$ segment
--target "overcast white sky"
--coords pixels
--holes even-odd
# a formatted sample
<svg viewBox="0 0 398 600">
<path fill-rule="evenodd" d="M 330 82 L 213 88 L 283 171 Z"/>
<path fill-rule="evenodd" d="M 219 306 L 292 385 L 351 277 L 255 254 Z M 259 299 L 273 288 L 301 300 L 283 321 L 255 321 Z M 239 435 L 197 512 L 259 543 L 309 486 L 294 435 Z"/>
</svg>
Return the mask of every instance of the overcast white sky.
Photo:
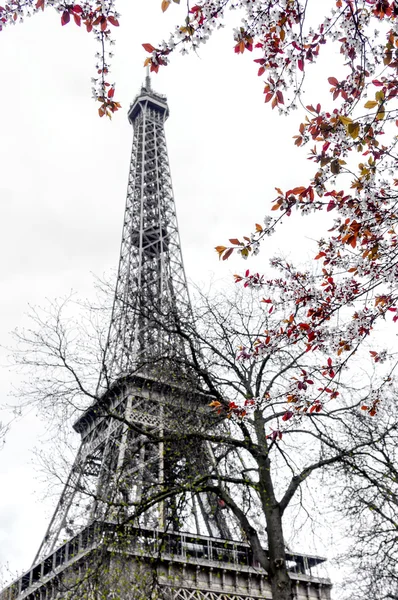
<svg viewBox="0 0 398 600">
<path fill-rule="evenodd" d="M 22 326 L 29 304 L 43 304 L 46 298 L 56 298 L 75 290 L 84 298 L 92 293 L 92 273 L 100 275 L 117 266 L 132 135 L 125 113 L 144 79 L 142 42 L 159 42 L 181 18 L 184 10 L 173 5 L 164 16 L 160 11 L 160 0 L 120 3 L 121 27 L 115 31 L 117 40 L 112 78 L 117 83 L 116 96 L 124 107 L 110 122 L 97 116 L 97 107 L 91 97 L 91 78 L 94 74 L 96 45 L 85 31 L 71 24 L 61 28 L 59 16 L 49 10 L 0 33 L 1 128 L 0 139 L 0 311 L 1 345 L 11 344 L 9 331 Z M 274 195 L 274 186 L 287 188 L 303 183 L 314 167 L 306 159 L 307 150 L 298 150 L 291 140 L 300 121 L 299 113 L 282 120 L 263 103 L 262 78 L 257 78 L 252 55 L 235 56 L 231 32 L 228 28 L 202 49 L 199 56 L 173 57 L 172 64 L 153 77 L 153 87 L 168 97 L 171 115 L 166 127 L 170 161 L 186 270 L 189 280 L 208 282 L 212 273 L 221 278 L 246 267 L 240 259 L 219 263 L 213 246 L 251 231 L 254 223 L 261 221 Z M 31 450 L 40 444 L 45 427 L 32 412 L 13 424 L 0 458 L 0 563 L 8 563 L 11 571 L 28 568 L 42 539 L 51 511 L 51 502 L 43 502 L 43 489 Z M 287 252 L 303 252 L 303 235 L 312 237 L 310 224 L 295 220 L 275 242 L 246 266 L 261 271 L 279 244 Z M 4 367 L 0 371 L 0 403 L 5 403 L 12 385 L 17 385 L 21 375 Z M 307 104 L 320 98 L 318 90 L 307 94 Z M 316 83 L 328 90 L 327 75 Z M 6 352 L 2 352 L 1 365 L 6 365 Z"/>
</svg>

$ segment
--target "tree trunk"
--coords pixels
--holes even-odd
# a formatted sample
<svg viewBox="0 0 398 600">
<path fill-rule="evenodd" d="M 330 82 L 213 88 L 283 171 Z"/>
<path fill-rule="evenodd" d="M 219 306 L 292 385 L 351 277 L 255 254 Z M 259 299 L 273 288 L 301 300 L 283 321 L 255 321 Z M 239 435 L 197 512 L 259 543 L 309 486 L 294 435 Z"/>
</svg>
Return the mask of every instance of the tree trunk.
<svg viewBox="0 0 398 600">
<path fill-rule="evenodd" d="M 285 547 L 282 523 L 282 513 L 280 505 L 276 499 L 271 472 L 271 463 L 268 452 L 268 443 L 265 431 L 265 423 L 262 413 L 257 409 L 254 414 L 255 426 L 257 440 L 259 447 L 263 449 L 263 452 L 259 453 L 256 460 L 259 468 L 259 491 L 263 509 L 266 520 L 267 530 L 269 562 L 268 574 L 271 587 L 273 600 L 293 600 L 293 587 L 287 569 Z"/>
<path fill-rule="evenodd" d="M 278 505 L 266 509 L 266 516 L 268 542 L 269 560 L 269 579 L 271 586 L 273 600 L 293 600 L 293 594 L 292 583 L 287 570 L 285 547 L 283 534 L 281 513 Z"/>
</svg>

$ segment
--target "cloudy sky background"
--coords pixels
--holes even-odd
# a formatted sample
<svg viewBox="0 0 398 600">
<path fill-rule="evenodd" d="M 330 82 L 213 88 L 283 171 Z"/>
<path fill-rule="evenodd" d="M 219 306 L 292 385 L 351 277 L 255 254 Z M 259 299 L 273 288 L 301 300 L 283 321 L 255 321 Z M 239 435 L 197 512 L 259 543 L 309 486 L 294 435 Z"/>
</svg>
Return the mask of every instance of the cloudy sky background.
<svg viewBox="0 0 398 600">
<path fill-rule="evenodd" d="M 50 9 L 0 33 L 1 128 L 0 133 L 0 343 L 4 346 L 12 345 L 11 330 L 25 325 L 28 305 L 45 304 L 46 298 L 65 296 L 73 289 L 82 297 L 93 297 L 93 273 L 100 276 L 117 266 L 132 138 L 133 133 L 125 115 L 144 78 L 142 42 L 157 43 L 183 18 L 183 8 L 174 5 L 162 16 L 159 0 L 120 3 L 121 27 L 115 31 L 116 42 L 111 81 L 116 81 L 116 96 L 124 107 L 111 121 L 98 118 L 97 107 L 91 97 L 91 78 L 94 74 L 96 45 L 88 34 L 71 23 L 61 28 L 59 15 Z M 261 222 L 275 194 L 275 185 L 286 189 L 306 182 L 314 167 L 306 159 L 307 149 L 297 150 L 292 140 L 304 112 L 300 109 L 288 118 L 279 118 L 262 99 L 263 78 L 257 78 L 253 55 L 234 55 L 231 28 L 225 28 L 195 56 L 174 56 L 170 65 L 153 78 L 153 88 L 167 95 L 171 114 L 166 131 L 185 265 L 189 280 L 208 283 L 212 277 L 231 279 L 231 273 L 246 269 L 265 270 L 269 257 L 279 250 L 302 261 L 314 246 L 311 238 L 317 237 L 313 220 L 293 220 L 248 264 L 234 257 L 226 263 L 219 262 L 213 246 L 251 232 L 254 222 Z M 39 474 L 33 448 L 41 448 L 46 439 L 46 426 L 32 410 L 13 423 L 0 457 L 0 562 L 13 572 L 28 568 L 43 537 L 55 499 L 45 497 L 46 487 Z M 313 72 L 313 83 L 305 97 L 306 105 L 328 96 L 327 76 L 333 75 L 333 56 L 328 55 L 329 66 Z M 6 403 L 11 389 L 21 381 L 21 374 L 8 366 L 6 349 L 0 355 L 0 404 Z M 4 410 L 0 418 L 6 421 L 12 417 Z"/>
</svg>

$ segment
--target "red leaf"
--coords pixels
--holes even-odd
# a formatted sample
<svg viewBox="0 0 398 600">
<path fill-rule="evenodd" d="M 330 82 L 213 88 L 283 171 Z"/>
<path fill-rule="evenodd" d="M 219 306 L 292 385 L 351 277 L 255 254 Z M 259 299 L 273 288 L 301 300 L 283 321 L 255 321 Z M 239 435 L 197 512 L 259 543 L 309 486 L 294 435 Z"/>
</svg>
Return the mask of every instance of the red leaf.
<svg viewBox="0 0 398 600">
<path fill-rule="evenodd" d="M 81 14 L 83 11 L 81 7 L 82 6 L 76 5 L 74 5 L 73 8 L 73 12 L 77 14 Z"/>
<path fill-rule="evenodd" d="M 112 25 L 116 27 L 119 26 L 119 22 L 118 21 L 115 17 L 111 16 L 108 16 L 108 20 Z"/>
<path fill-rule="evenodd" d="M 277 98 L 279 103 L 282 104 L 284 104 L 284 100 L 282 92 L 279 89 L 276 93 Z"/>
<path fill-rule="evenodd" d="M 61 22 L 62 26 L 63 26 L 69 23 L 70 19 L 70 15 L 68 11 L 64 11 L 61 17 Z"/>
<path fill-rule="evenodd" d="M 101 31 L 105 31 L 107 28 L 107 20 L 104 16 L 101 20 Z"/>
<path fill-rule="evenodd" d="M 299 59 L 298 62 L 298 67 L 300 71 L 303 71 L 304 67 L 304 61 L 301 59 Z"/>
<path fill-rule="evenodd" d="M 263 66 L 259 68 L 258 72 L 258 76 L 261 76 L 265 71 L 265 66 L 264 68 Z"/>
<path fill-rule="evenodd" d="M 113 87 L 112 86 L 109 90 L 107 96 L 108 94 L 108 98 L 113 98 L 114 94 L 114 90 L 115 91 Z"/>
<path fill-rule="evenodd" d="M 73 13 L 73 17 L 76 24 L 77 25 L 80 27 L 81 25 L 81 17 L 77 14 Z"/>
<path fill-rule="evenodd" d="M 228 259 L 231 255 L 234 249 L 233 248 L 229 248 L 222 257 L 222 259 L 223 261 Z"/>
<path fill-rule="evenodd" d="M 327 207 L 327 212 L 329 212 L 334 209 L 336 205 L 333 200 L 330 200 L 330 201 Z"/>
<path fill-rule="evenodd" d="M 328 80 L 329 83 L 334 86 L 338 86 L 338 80 L 334 77 L 329 77 Z"/>
<path fill-rule="evenodd" d="M 285 421 L 286 421 L 293 417 L 293 412 L 291 411 L 285 411 L 287 412 L 283 415 L 282 420 Z"/>
<path fill-rule="evenodd" d="M 147 43 L 141 45 L 143 46 L 143 47 L 146 52 L 150 52 L 151 53 L 155 51 L 155 49 L 151 44 Z"/>
</svg>

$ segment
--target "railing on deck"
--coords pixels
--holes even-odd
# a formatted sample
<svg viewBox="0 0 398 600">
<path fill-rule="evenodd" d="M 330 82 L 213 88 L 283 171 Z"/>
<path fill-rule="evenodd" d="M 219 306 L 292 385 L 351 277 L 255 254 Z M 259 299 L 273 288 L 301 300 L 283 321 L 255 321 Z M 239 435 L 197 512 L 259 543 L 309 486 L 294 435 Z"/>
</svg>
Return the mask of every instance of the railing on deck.
<svg viewBox="0 0 398 600">
<path fill-rule="evenodd" d="M 14 600 L 19 597 L 23 598 L 36 588 L 45 584 L 68 566 L 95 549 L 102 548 L 120 550 L 120 539 L 123 539 L 123 549 L 128 554 L 157 557 L 165 559 L 170 558 L 187 562 L 215 562 L 244 567 L 251 567 L 261 570 L 260 564 L 254 559 L 253 553 L 249 545 L 244 543 L 183 533 L 167 533 L 155 530 L 148 530 L 131 526 L 119 526 L 112 523 L 102 523 L 94 522 L 64 544 L 38 564 L 33 567 L 0 593 L 0 600 Z M 288 570 L 293 574 L 314 577 L 313 569 L 325 560 L 321 557 L 287 553 Z"/>
</svg>

